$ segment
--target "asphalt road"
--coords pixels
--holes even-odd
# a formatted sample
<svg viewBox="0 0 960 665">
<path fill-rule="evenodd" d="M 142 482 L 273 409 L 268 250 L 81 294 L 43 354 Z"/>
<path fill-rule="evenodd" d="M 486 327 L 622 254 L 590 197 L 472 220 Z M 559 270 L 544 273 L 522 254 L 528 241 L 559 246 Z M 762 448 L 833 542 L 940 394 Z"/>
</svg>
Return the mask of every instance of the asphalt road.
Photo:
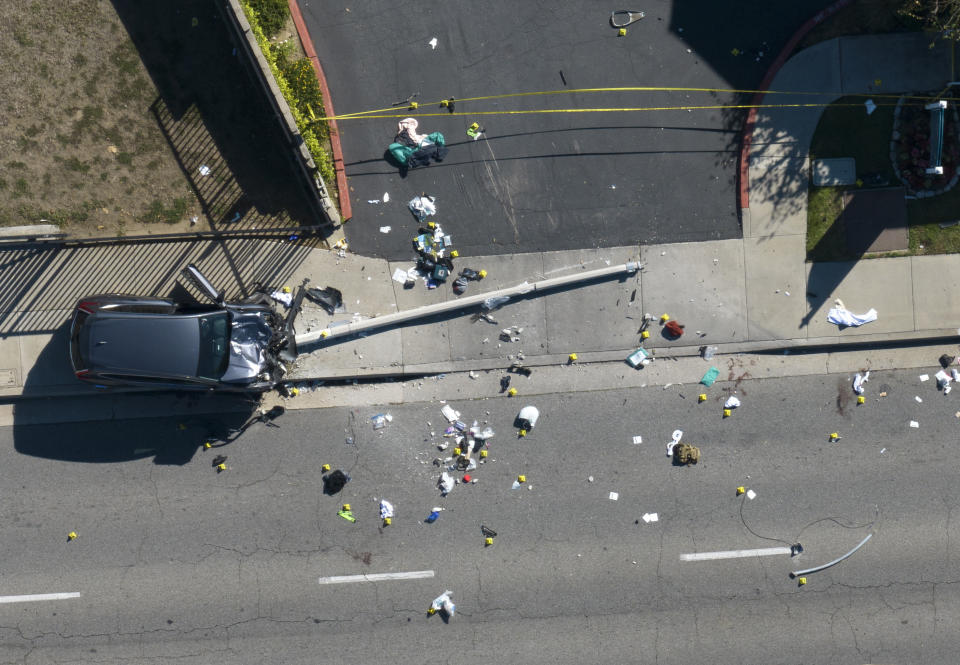
<svg viewBox="0 0 960 665">
<path fill-rule="evenodd" d="M 531 436 L 517 440 L 510 424 L 521 403 L 504 397 L 456 402 L 464 420 L 488 422 L 497 432 L 476 484 L 458 486 L 444 499 L 435 488 L 437 469 L 431 464 L 444 423 L 437 403 L 287 412 L 273 429 L 259 424 L 221 450 L 195 450 L 173 464 L 149 447 L 202 441 L 200 424 L 182 417 L 45 426 L 23 424 L 0 431 L 0 464 L 6 481 L 0 537 L 5 544 L 0 599 L 0 662 L 250 663 L 585 662 L 734 663 L 954 663 L 960 613 L 956 561 L 956 404 L 910 372 L 872 374 L 866 406 L 856 407 L 846 375 L 717 384 L 702 405 L 691 390 L 673 387 L 544 396 L 535 400 L 544 415 Z M 799 541 L 806 551 L 798 558 L 785 554 L 686 562 L 681 554 L 777 547 Z M 21 453 L 22 442 L 47 436 L 87 452 L 87 462 Z M 663 449 L 676 427 L 704 453 L 697 467 L 672 467 Z M 869 533 L 873 540 L 847 561 L 797 586 L 789 571 L 825 563 L 850 549 Z M 434 578 L 320 585 L 320 577 L 434 571 Z M 320 467 L 325 463 L 344 469 L 354 478 L 337 498 L 321 494 Z M 451 589 L 458 610 L 450 623 L 424 613 L 431 599 Z M 97 448 L 123 441 L 141 453 L 109 463 Z M 398 509 L 393 525 L 383 529 L 377 516 L 378 498 L 388 498 Z M 723 420 L 721 402 L 735 386 L 744 405 Z M 26 602 L 6 596 L 79 592 L 80 597 Z M 368 419 L 388 411 L 394 421 L 377 433 Z M 335 514 L 340 503 L 349 502 L 358 521 L 350 524 Z M 499 532 L 493 547 L 484 547 L 481 523 Z M 435 505 L 447 508 L 434 525 L 421 522 Z M 228 470 L 217 475 L 210 458 L 226 453 Z M 753 501 L 734 495 L 739 484 L 758 493 Z M 527 478 L 520 490 L 510 488 L 519 473 Z M 655 511 L 660 521 L 645 524 L 641 517 Z"/>
<path fill-rule="evenodd" d="M 420 117 L 420 131 L 444 133 L 451 151 L 445 161 L 401 175 L 383 157 L 397 130 L 397 118 L 342 120 L 340 129 L 354 215 L 346 230 L 353 251 L 396 259 L 407 259 L 416 225 L 404 204 L 422 191 L 437 197 L 438 218 L 463 256 L 733 238 L 741 235 L 734 181 L 742 113 L 724 110 L 471 116 L 471 111 L 643 107 L 728 104 L 739 97 L 729 93 L 677 93 L 579 93 L 458 103 L 455 110 L 464 116 Z M 314 0 L 299 2 L 328 79 L 337 114 L 386 108 L 419 92 L 420 113 L 446 112 L 426 102 L 520 92 L 630 86 L 659 86 L 741 90 L 756 88 L 770 63 L 796 28 L 829 2 L 813 0 L 789 3 L 648 2 L 643 8 L 647 15 L 621 38 L 609 23 L 610 9 L 585 0 L 569 0 L 549 5 L 496 0 L 479 6 L 466 0 L 404 4 L 375 0 L 355 5 Z M 483 140 L 473 141 L 464 132 L 475 119 L 486 129 Z M 388 192 L 390 204 L 371 204 Z M 389 224 L 389 235 L 378 231 Z"/>
</svg>

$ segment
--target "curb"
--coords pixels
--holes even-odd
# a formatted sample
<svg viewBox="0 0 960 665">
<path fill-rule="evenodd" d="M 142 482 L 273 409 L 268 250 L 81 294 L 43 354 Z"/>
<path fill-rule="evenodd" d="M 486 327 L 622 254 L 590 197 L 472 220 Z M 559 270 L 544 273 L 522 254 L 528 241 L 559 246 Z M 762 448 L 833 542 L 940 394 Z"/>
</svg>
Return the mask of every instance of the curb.
<svg viewBox="0 0 960 665">
<path fill-rule="evenodd" d="M 827 337 L 709 344 L 717 348 L 713 363 L 718 365 L 726 358 L 745 353 L 794 355 L 837 352 L 867 348 L 873 349 L 957 344 L 960 334 L 955 328 L 923 331 L 852 336 L 844 338 Z M 361 369 L 334 370 L 322 376 L 292 378 L 280 384 L 301 384 L 316 381 L 370 381 L 413 378 L 431 375 L 507 370 L 503 358 L 482 359 L 395 366 L 367 370 Z M 75 387 L 64 385 L 42 387 L 43 392 L 27 395 L 13 393 L 13 389 L 0 390 L 0 405 L 35 400 L 84 397 L 105 397 L 132 394 L 148 394 L 158 392 L 152 388 L 120 388 L 97 390 L 82 384 Z M 578 365 L 614 364 L 618 367 L 625 366 L 626 358 L 637 346 L 624 350 L 612 350 L 592 352 L 578 352 Z M 701 345 L 651 347 L 654 358 L 661 362 L 700 355 Z M 524 366 L 535 368 L 566 365 L 569 357 L 565 354 L 547 354 L 525 358 Z"/>
<path fill-rule="evenodd" d="M 768 69 L 759 86 L 760 91 L 768 89 L 774 78 L 785 63 L 801 39 L 812 29 L 841 9 L 852 3 L 852 0 L 838 0 L 808 20 L 795 32 Z M 763 102 L 764 92 L 759 92 L 754 95 L 747 117 L 742 135 L 738 174 L 738 198 L 740 211 L 749 210 L 749 153 L 752 143 L 752 135 L 756 124 L 757 106 Z"/>
<path fill-rule="evenodd" d="M 297 0 L 288 0 L 289 9 L 296 28 L 297 33 L 306 56 L 311 62 L 319 83 L 326 113 L 329 117 L 335 115 L 332 99 L 324 73 L 311 38 L 307 29 Z M 338 127 L 336 120 L 329 120 L 330 132 L 330 140 L 336 177 L 341 217 L 341 224 L 349 221 L 352 217 L 352 208 L 350 200 Z"/>
</svg>

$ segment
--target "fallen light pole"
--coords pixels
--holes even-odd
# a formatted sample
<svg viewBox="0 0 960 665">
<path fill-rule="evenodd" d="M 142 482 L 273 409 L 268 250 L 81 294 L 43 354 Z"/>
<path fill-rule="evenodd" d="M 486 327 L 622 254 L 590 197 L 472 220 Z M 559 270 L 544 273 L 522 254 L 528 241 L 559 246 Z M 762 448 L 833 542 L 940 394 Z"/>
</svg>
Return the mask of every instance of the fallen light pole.
<svg viewBox="0 0 960 665">
<path fill-rule="evenodd" d="M 525 282 L 516 286 L 489 292 L 364 320 L 345 323 L 295 336 L 296 347 L 325 342 L 375 329 L 481 305 L 488 300 L 521 296 L 606 277 L 636 274 L 642 267 L 639 262 L 627 262 L 627 263 L 550 279 L 546 279 L 532 283 Z"/>
</svg>

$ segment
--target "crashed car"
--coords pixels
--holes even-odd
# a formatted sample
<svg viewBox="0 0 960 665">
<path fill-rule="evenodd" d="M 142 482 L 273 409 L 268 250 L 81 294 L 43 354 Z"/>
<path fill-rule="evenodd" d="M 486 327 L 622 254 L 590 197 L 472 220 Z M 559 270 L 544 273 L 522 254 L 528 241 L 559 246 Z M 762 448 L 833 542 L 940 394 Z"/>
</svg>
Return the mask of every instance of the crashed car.
<svg viewBox="0 0 960 665">
<path fill-rule="evenodd" d="M 183 304 L 170 299 L 112 294 L 95 295 L 80 299 L 76 306 L 70 328 L 69 354 L 76 377 L 103 386 L 119 385 L 175 389 L 219 390 L 247 392 L 268 390 L 275 386 L 284 372 L 280 356 L 288 342 L 283 319 L 271 305 L 268 297 L 261 295 L 239 302 L 226 302 L 195 266 L 189 265 L 183 275 L 213 302 Z"/>
</svg>

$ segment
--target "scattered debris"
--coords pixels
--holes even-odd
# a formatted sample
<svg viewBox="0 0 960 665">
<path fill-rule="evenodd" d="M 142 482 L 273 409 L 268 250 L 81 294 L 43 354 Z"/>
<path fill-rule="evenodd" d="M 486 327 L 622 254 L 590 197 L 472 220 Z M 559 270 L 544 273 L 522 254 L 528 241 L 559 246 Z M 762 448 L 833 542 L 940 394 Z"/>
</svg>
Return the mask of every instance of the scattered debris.
<svg viewBox="0 0 960 665">
<path fill-rule="evenodd" d="M 521 409 L 515 421 L 515 426 L 521 430 L 528 431 L 532 430 L 537 424 L 539 417 L 539 410 L 534 406 L 527 405 Z"/>
<path fill-rule="evenodd" d="M 646 513 L 641 517 L 645 523 L 657 522 L 659 519 L 658 513 Z"/>
<path fill-rule="evenodd" d="M 632 441 L 634 445 L 642 444 L 642 436 L 640 435 L 637 435 L 633 436 Z"/>
<path fill-rule="evenodd" d="M 679 443 L 673 450 L 675 460 L 678 464 L 685 465 L 695 464 L 698 463 L 700 456 L 700 448 L 684 443 Z"/>
<path fill-rule="evenodd" d="M 753 500 L 757 496 L 754 490 L 750 489 L 745 492 L 748 499 Z"/>
<path fill-rule="evenodd" d="M 725 401 L 724 406 L 725 409 L 733 409 L 739 407 L 741 404 L 740 400 L 735 396 L 731 396 Z"/>
<path fill-rule="evenodd" d="M 407 205 L 421 223 L 425 218 L 436 214 L 435 197 L 431 196 L 421 195 L 412 199 Z"/>
<path fill-rule="evenodd" d="M 679 339 L 683 334 L 685 326 L 672 319 L 666 321 L 664 325 L 664 329 L 669 339 L 674 340 Z"/>
<path fill-rule="evenodd" d="M 929 375 L 925 374 L 923 374 L 919 376 L 919 380 L 922 382 L 927 382 L 925 381 L 929 380 Z"/>
<path fill-rule="evenodd" d="M 293 298 L 293 294 L 289 292 L 286 292 L 279 290 L 273 291 L 270 295 L 270 297 L 278 302 L 282 303 L 284 306 L 289 307 L 292 305 Z"/>
<path fill-rule="evenodd" d="M 456 607 L 451 599 L 452 591 L 446 590 L 442 595 L 433 600 L 429 609 L 427 613 L 431 615 L 442 611 L 448 619 L 454 616 Z"/>
<path fill-rule="evenodd" d="M 620 495 L 616 492 L 611 491 L 608 498 L 613 501 L 617 501 Z"/>
<path fill-rule="evenodd" d="M 323 289 L 312 287 L 305 290 L 306 297 L 322 307 L 328 314 L 333 315 L 338 309 L 342 308 L 343 303 L 342 294 L 339 290 L 330 286 Z"/>
<path fill-rule="evenodd" d="M 198 168 L 198 172 L 199 172 L 201 176 L 208 176 L 211 174 L 211 170 L 209 166 L 207 165 L 202 165 Z"/>
<path fill-rule="evenodd" d="M 388 192 L 385 192 L 382 197 L 383 202 L 386 203 L 390 201 L 390 196 Z"/>
<path fill-rule="evenodd" d="M 679 443 L 683 435 L 683 431 L 678 429 L 673 432 L 672 437 L 672 441 L 666 445 L 666 453 L 667 457 L 671 457 L 673 454 L 673 450 L 675 446 Z"/>
<path fill-rule="evenodd" d="M 338 515 L 344 519 L 352 523 L 356 523 L 356 519 L 352 512 L 350 504 L 344 504 L 338 512 Z"/>
<path fill-rule="evenodd" d="M 911 420 L 910 423 L 909 422 L 911 428 L 919 428 L 919 424 L 918 421 Z"/>
<path fill-rule="evenodd" d="M 388 422 L 392 422 L 393 418 L 391 414 L 387 413 L 388 414 L 377 414 L 371 417 L 374 431 L 375 430 L 383 429 Z"/>
<path fill-rule="evenodd" d="M 847 310 L 842 301 L 837 299 L 834 307 L 829 310 L 827 318 L 828 322 L 836 324 L 842 327 L 856 327 L 874 321 L 878 318 L 877 311 L 872 308 L 866 313 L 858 315 Z"/>
<path fill-rule="evenodd" d="M 338 469 L 323 477 L 322 481 L 324 486 L 323 493 L 329 495 L 333 495 L 339 493 L 350 479 L 350 477 L 342 471 Z"/>
<path fill-rule="evenodd" d="M 434 36 L 428 43 L 432 50 L 435 50 L 438 44 L 438 39 Z"/>
<path fill-rule="evenodd" d="M 457 422 L 461 414 L 448 404 L 446 404 L 441 407 L 441 412 L 447 420 L 448 422 L 452 423 Z"/>
<path fill-rule="evenodd" d="M 915 396 L 915 401 L 919 403 L 922 403 L 923 401 L 921 397 L 917 396 Z"/>
<path fill-rule="evenodd" d="M 867 371 L 863 374 L 858 373 L 855 377 L 853 383 L 853 389 L 856 394 L 861 395 L 864 393 L 863 383 L 869 380 L 870 371 Z"/>
<path fill-rule="evenodd" d="M 443 496 L 446 496 L 453 489 L 455 482 L 454 478 L 444 471 L 441 475 L 438 481 L 438 486 Z"/>
<path fill-rule="evenodd" d="M 639 348 L 627 357 L 626 362 L 634 368 L 638 368 L 650 364 L 653 360 L 650 353 L 645 348 Z"/>
<path fill-rule="evenodd" d="M 699 384 L 700 383 L 708 387 L 711 387 L 717 379 L 719 372 L 718 368 L 711 366 L 703 376 L 700 380 Z"/>
<path fill-rule="evenodd" d="M 390 502 L 386 500 L 380 500 L 380 515 L 382 519 L 386 519 L 394 517 L 395 511 L 394 506 Z"/>
<path fill-rule="evenodd" d="M 392 228 L 391 226 L 388 225 L 379 227 L 379 231 L 383 234 L 387 234 L 391 232 Z"/>
<path fill-rule="evenodd" d="M 424 521 L 426 523 L 433 523 L 438 519 L 440 512 L 445 509 L 441 507 L 434 507 L 432 511 Z"/>
</svg>

